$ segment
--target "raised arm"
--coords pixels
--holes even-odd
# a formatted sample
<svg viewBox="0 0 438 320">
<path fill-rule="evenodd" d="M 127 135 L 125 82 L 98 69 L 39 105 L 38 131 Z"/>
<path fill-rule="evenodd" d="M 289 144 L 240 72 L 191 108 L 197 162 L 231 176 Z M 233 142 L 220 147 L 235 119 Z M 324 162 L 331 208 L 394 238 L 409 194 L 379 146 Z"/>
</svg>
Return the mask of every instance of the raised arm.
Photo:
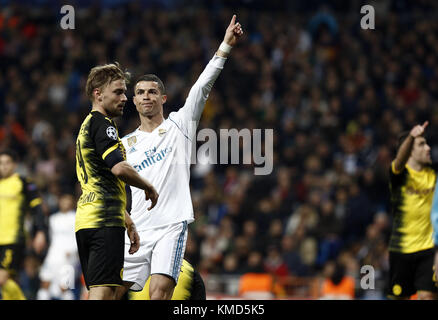
<svg viewBox="0 0 438 320">
<path fill-rule="evenodd" d="M 216 53 L 216 55 L 221 56 L 219 57 L 227 58 L 232 48 L 237 42 L 239 38 L 243 35 L 243 31 L 241 26 L 239 22 L 236 22 L 236 15 L 233 15 L 233 16 L 228 27 L 227 27 L 223 41 L 220 46 Z"/>
<path fill-rule="evenodd" d="M 244 34 L 240 23 L 236 22 L 236 15 L 233 16 L 226 30 L 223 41 L 219 47 L 215 54 L 190 90 L 189 94 L 183 107 L 190 116 L 190 120 L 199 121 L 204 107 L 214 83 L 223 68 L 225 62 L 231 50 L 236 44 L 239 38 Z"/>
<path fill-rule="evenodd" d="M 412 129 L 399 148 L 396 157 L 393 162 L 393 165 L 396 172 L 402 171 L 406 164 L 411 154 L 414 143 L 414 139 L 424 134 L 426 128 L 428 124 L 428 120 L 421 125 L 417 125 Z"/>
</svg>

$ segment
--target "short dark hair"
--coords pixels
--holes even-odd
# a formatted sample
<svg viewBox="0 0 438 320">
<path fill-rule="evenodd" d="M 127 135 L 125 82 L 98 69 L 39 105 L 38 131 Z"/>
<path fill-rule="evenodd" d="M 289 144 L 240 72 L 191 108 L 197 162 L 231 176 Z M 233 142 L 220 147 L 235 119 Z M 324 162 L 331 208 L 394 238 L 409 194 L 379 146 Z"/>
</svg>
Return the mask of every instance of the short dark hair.
<svg viewBox="0 0 438 320">
<path fill-rule="evenodd" d="M 18 160 L 18 154 L 13 150 L 9 149 L 5 149 L 5 150 L 0 151 L 0 156 L 5 155 L 9 156 L 15 164 Z"/>
<path fill-rule="evenodd" d="M 137 78 L 136 82 L 135 80 L 134 89 L 139 82 L 144 81 L 158 82 L 158 87 L 160 91 L 160 92 L 163 96 L 165 93 L 165 89 L 164 85 L 162 81 L 159 77 L 154 74 L 146 74 Z"/>
</svg>

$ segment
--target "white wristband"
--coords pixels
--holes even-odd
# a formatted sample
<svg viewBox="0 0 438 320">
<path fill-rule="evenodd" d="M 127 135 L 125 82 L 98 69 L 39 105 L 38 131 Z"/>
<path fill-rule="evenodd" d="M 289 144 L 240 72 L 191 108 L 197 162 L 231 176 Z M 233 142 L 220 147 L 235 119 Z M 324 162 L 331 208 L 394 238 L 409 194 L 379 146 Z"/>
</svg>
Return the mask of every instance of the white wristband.
<svg viewBox="0 0 438 320">
<path fill-rule="evenodd" d="M 220 50 L 226 53 L 229 53 L 233 47 L 229 45 L 224 42 L 222 42 L 219 47 L 219 51 Z"/>
</svg>

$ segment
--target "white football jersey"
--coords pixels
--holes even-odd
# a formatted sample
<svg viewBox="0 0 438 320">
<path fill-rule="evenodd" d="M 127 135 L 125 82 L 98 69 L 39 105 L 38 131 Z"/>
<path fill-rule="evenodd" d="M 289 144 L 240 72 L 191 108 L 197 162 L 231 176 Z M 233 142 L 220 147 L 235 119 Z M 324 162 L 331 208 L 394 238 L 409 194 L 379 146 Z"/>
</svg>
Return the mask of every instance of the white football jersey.
<svg viewBox="0 0 438 320">
<path fill-rule="evenodd" d="M 75 211 L 72 210 L 64 213 L 60 212 L 55 213 L 49 217 L 49 228 L 50 246 L 47 255 L 45 259 L 45 263 L 66 263 L 68 254 L 74 261 L 77 252 L 77 248 L 74 229 L 75 221 Z"/>
<path fill-rule="evenodd" d="M 210 61 L 191 89 L 183 107 L 176 112 L 172 112 L 159 126 L 149 133 L 138 129 L 122 138 L 123 143 L 127 153 L 127 162 L 133 166 L 141 176 L 149 181 L 155 188 L 159 195 L 158 202 L 152 210 L 148 211 L 151 202 L 145 200 L 145 194 L 143 190 L 131 186 L 132 198 L 131 216 L 136 225 L 138 231 L 154 228 L 183 221 L 190 223 L 194 221 L 194 217 L 189 185 L 192 150 L 196 145 L 196 129 L 208 96 L 214 83 L 223 67 L 226 59 L 215 55 Z"/>
</svg>

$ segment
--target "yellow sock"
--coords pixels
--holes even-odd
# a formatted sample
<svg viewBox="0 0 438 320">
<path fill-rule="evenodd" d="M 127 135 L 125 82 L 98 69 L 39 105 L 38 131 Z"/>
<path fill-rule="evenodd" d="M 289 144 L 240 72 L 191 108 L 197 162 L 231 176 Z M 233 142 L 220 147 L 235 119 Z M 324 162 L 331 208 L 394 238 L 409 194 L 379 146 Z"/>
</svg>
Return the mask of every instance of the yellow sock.
<svg viewBox="0 0 438 320">
<path fill-rule="evenodd" d="M 1 292 L 3 300 L 26 300 L 26 299 L 22 291 L 17 283 L 11 279 L 8 279 L 5 283 L 1 288 Z"/>
</svg>

